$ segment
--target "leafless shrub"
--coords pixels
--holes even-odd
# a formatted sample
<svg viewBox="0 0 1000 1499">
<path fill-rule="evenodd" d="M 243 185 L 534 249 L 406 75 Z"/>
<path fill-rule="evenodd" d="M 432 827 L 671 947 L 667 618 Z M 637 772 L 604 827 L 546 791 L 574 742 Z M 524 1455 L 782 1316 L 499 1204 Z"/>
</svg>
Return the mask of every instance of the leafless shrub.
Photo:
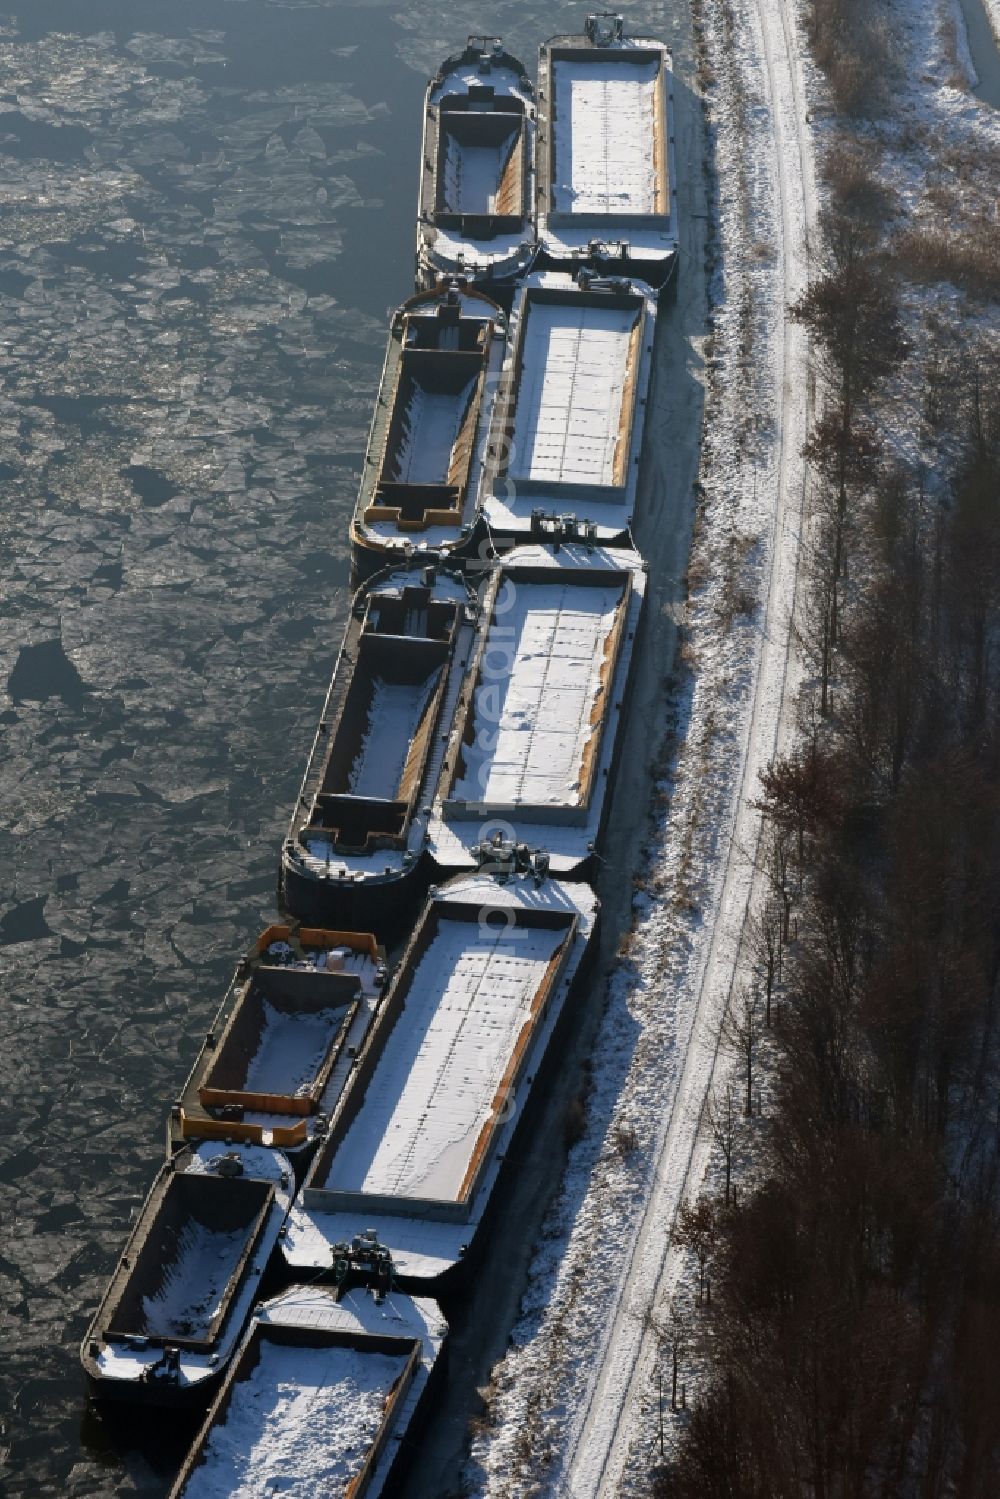
<svg viewBox="0 0 1000 1499">
<path fill-rule="evenodd" d="M 950 223 L 905 230 L 895 237 L 894 246 L 897 260 L 905 275 L 918 282 L 948 281 L 975 297 L 994 297 L 1000 287 L 1000 273 L 997 250 L 997 223 L 983 215 L 978 215 L 959 224 Z"/>
<path fill-rule="evenodd" d="M 871 144 L 839 134 L 828 145 L 821 162 L 821 173 L 828 186 L 836 211 L 873 226 L 883 225 L 893 214 L 896 206 L 893 192 L 875 173 Z"/>
<path fill-rule="evenodd" d="M 881 6 L 868 0 L 809 0 L 806 10 L 807 33 L 816 63 L 826 75 L 838 110 L 850 117 L 877 114 L 884 100 L 886 85 L 894 70 L 890 35 Z"/>
<path fill-rule="evenodd" d="M 614 1152 L 622 1159 L 626 1159 L 638 1149 L 639 1141 L 637 1130 L 630 1124 L 617 1124 L 612 1131 L 611 1142 Z"/>
</svg>

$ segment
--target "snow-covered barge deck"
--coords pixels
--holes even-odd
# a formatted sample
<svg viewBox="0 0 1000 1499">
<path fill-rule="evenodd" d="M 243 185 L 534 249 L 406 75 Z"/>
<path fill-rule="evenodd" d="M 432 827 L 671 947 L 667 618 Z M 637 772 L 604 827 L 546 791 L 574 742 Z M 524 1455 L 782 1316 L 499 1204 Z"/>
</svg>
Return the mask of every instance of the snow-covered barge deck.
<svg viewBox="0 0 1000 1499">
<path fill-rule="evenodd" d="M 314 1499 L 319 1494 L 357 1499 L 378 1499 L 397 1481 L 408 1455 L 407 1435 L 442 1372 L 448 1328 L 435 1302 L 392 1293 L 379 1297 L 366 1287 L 351 1290 L 339 1300 L 333 1290 L 316 1286 L 294 1289 L 262 1305 L 170 1494 L 170 1499 L 248 1499 L 277 1491 L 288 1499 Z"/>
<path fill-rule="evenodd" d="M 468 547 L 479 517 L 484 450 L 506 343 L 506 317 L 500 307 L 482 292 L 445 285 L 410 298 L 394 314 L 351 531 L 355 576 L 361 579 L 416 552 L 436 551 L 444 558 Z"/>
<path fill-rule="evenodd" d="M 534 89 L 521 62 L 503 49 L 499 38 L 470 36 L 465 50 L 447 59 L 429 85 L 425 101 L 417 239 L 418 284 L 431 288 L 442 276 L 459 275 L 500 294 L 528 269 L 535 252 L 534 215 L 534 166 L 535 122 Z"/>
<path fill-rule="evenodd" d="M 672 118 L 672 61 L 668 48 L 656 39 L 626 36 L 621 15 L 605 13 L 589 16 L 584 34 L 555 36 L 539 49 L 537 226 L 542 264 L 576 268 L 587 263 L 642 277 L 659 292 L 676 275 L 678 237 Z"/>
<path fill-rule="evenodd" d="M 282 855 L 281 878 L 284 902 L 292 915 L 308 925 L 373 930 L 382 936 L 402 930 L 418 898 L 426 865 L 425 833 L 442 760 L 443 743 L 450 731 L 474 636 L 476 609 L 473 592 L 461 576 L 428 565 L 381 574 L 357 595 Z"/>
<path fill-rule="evenodd" d="M 390 1250 L 400 1281 L 412 1290 L 448 1274 L 470 1249 L 493 1197 L 500 1168 L 512 1155 L 515 1135 L 542 1069 L 595 932 L 598 902 L 588 887 L 518 875 L 505 884 L 481 873 L 453 880 L 433 894 L 408 946 L 328 1138 L 313 1163 L 283 1240 L 285 1258 L 295 1272 L 329 1267 L 332 1246 L 366 1226 Z"/>
<path fill-rule="evenodd" d="M 441 871 L 473 867 L 489 858 L 488 841 L 495 836 L 545 851 L 554 875 L 583 878 L 600 843 L 606 821 L 646 584 L 645 564 L 636 552 L 572 543 L 556 549 L 540 546 L 518 547 L 506 556 L 490 585 L 460 711 L 453 732 L 429 830 L 431 855 Z"/>
<path fill-rule="evenodd" d="M 576 277 L 554 272 L 534 272 L 519 285 L 511 320 L 511 340 L 490 436 L 482 509 L 491 534 L 501 548 L 538 535 L 539 522 L 617 545 L 627 545 L 634 516 L 656 324 L 656 301 L 649 287 L 622 277 L 597 277 L 583 269 Z"/>
</svg>

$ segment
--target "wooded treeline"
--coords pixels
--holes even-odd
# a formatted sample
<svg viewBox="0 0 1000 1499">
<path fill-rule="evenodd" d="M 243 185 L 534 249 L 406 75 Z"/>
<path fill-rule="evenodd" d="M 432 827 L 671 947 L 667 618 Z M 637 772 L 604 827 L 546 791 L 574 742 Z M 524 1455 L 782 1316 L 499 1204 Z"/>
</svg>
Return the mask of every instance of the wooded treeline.
<svg viewBox="0 0 1000 1499">
<path fill-rule="evenodd" d="M 728 1189 L 700 1206 L 712 1229 L 698 1241 L 701 1278 L 710 1277 L 712 1303 L 697 1313 L 709 1370 L 671 1465 L 655 1479 L 655 1493 L 681 1499 L 856 1499 L 867 1495 L 991 1499 L 1000 1493 L 1000 379 L 996 365 L 969 347 L 927 391 L 923 421 L 933 426 L 940 467 L 932 482 L 893 463 L 879 439 L 889 380 L 907 361 L 889 264 L 862 216 L 841 204 L 826 221 L 822 263 L 795 312 L 814 338 L 820 399 L 808 450 L 815 499 L 809 592 L 800 627 L 815 686 L 799 751 L 772 767 L 760 791 L 770 895 L 758 922 L 733 1023 L 748 1106 L 753 1103 L 745 1011 L 752 1003 L 772 1054 L 765 1141 L 751 1188 L 732 1207 Z"/>
</svg>

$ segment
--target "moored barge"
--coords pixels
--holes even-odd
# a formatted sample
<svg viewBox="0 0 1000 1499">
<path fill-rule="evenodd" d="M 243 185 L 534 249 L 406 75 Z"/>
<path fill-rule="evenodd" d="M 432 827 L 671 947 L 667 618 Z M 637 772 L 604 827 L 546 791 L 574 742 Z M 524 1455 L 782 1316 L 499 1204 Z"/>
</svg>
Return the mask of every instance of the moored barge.
<svg viewBox="0 0 1000 1499">
<path fill-rule="evenodd" d="M 415 1425 L 423 1416 L 444 1373 L 448 1328 L 436 1302 L 360 1285 L 344 1291 L 318 1286 L 298 1287 L 262 1305 L 171 1491 L 169 1499 L 248 1499 L 277 1492 L 289 1499 L 314 1499 L 319 1494 L 357 1499 L 380 1499 L 397 1485 L 415 1442 Z"/>
<path fill-rule="evenodd" d="M 249 958 L 241 962 L 168 1121 L 168 1154 L 198 1140 L 231 1140 L 280 1148 L 299 1173 L 345 1083 L 385 986 L 385 955 L 371 934 L 272 925 L 259 937 Z"/>
<path fill-rule="evenodd" d="M 597 932 L 598 901 L 587 885 L 558 882 L 539 869 L 500 880 L 483 873 L 456 878 L 433 892 L 403 956 L 353 1078 L 292 1211 L 282 1243 L 285 1259 L 293 1273 L 314 1275 L 331 1267 L 333 1246 L 368 1227 L 390 1251 L 400 1286 L 415 1293 L 453 1279 L 481 1243 L 482 1226 L 498 1195 L 498 1177 L 526 1141 L 523 1126 L 557 1052 L 554 1041 L 572 1010 L 572 996 Z"/>
<path fill-rule="evenodd" d="M 535 90 L 522 64 L 502 47 L 499 37 L 470 36 L 465 50 L 448 58 L 429 84 L 425 100 L 417 237 L 417 277 L 420 287 L 433 287 L 440 278 L 459 274 L 471 283 L 482 283 L 498 296 L 529 268 L 535 251 L 534 212 Z"/>
<path fill-rule="evenodd" d="M 168 1160 L 157 1175 L 82 1345 L 81 1359 L 93 1397 L 151 1404 L 196 1406 L 208 1401 L 244 1331 L 291 1202 L 294 1186 L 291 1165 L 279 1151 L 212 1141 Z"/>
<path fill-rule="evenodd" d="M 657 39 L 627 36 L 619 13 L 589 15 L 584 34 L 555 36 L 540 48 L 536 212 L 541 265 L 575 269 L 588 264 L 604 271 L 639 276 L 659 292 L 673 285 L 678 261 L 677 190 L 674 170 L 672 61 L 669 49 Z"/>
<path fill-rule="evenodd" d="M 587 877 L 601 844 L 608 816 L 646 590 L 646 564 L 635 551 L 574 544 L 518 547 L 505 556 L 490 584 L 465 689 L 448 750 L 430 825 L 430 854 L 441 872 L 491 863 L 496 850 L 509 845 L 544 851 L 553 874 L 576 879 Z"/>
<path fill-rule="evenodd" d="M 395 311 L 351 529 L 354 578 L 361 580 L 387 566 L 433 551 L 445 559 L 471 547 L 479 520 L 486 440 L 505 350 L 507 318 L 497 303 L 480 291 L 448 283 L 412 297 Z"/>
<path fill-rule="evenodd" d="M 430 560 L 425 566 L 390 570 L 361 588 L 357 593 L 281 858 L 281 896 L 291 916 L 310 926 L 376 931 L 386 942 L 403 931 L 417 904 L 428 873 L 426 838 L 433 794 L 471 650 L 477 614 L 475 595 L 462 575 L 436 567 Z"/>
<path fill-rule="evenodd" d="M 622 277 L 598 276 L 583 268 L 574 276 L 553 272 L 534 272 L 519 285 L 512 314 L 508 353 L 490 435 L 482 514 L 498 549 L 543 535 L 587 537 L 602 544 L 629 545 L 635 512 L 656 326 L 656 300 L 648 285 Z"/>
</svg>

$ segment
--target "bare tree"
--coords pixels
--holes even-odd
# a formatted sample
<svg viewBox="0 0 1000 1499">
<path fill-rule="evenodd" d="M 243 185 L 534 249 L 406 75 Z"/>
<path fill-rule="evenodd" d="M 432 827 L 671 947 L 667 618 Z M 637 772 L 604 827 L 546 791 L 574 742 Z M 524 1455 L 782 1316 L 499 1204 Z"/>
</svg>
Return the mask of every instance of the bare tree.
<svg viewBox="0 0 1000 1499">
<path fill-rule="evenodd" d="M 678 1408 L 678 1383 L 680 1362 L 687 1348 L 688 1331 L 685 1318 L 675 1303 L 671 1302 L 666 1318 L 662 1325 L 662 1339 L 669 1354 L 671 1365 L 671 1410 L 675 1412 Z"/>
<path fill-rule="evenodd" d="M 677 1245 L 691 1250 L 697 1258 L 699 1269 L 699 1283 L 698 1304 L 701 1305 L 706 1298 L 709 1265 L 718 1240 L 719 1224 L 715 1204 L 707 1197 L 703 1196 L 694 1203 L 686 1202 L 681 1206 L 672 1235 L 672 1241 Z M 729 1175 L 732 1152 L 732 1141 L 730 1141 L 727 1169 L 726 1206 L 728 1206 Z"/>
<path fill-rule="evenodd" d="M 780 980 L 781 971 L 783 912 L 778 902 L 772 897 L 764 900 L 751 914 L 748 927 L 747 938 L 752 962 L 755 970 L 763 985 L 765 1006 L 764 1023 L 770 1028 L 772 1016 L 772 1002 L 776 985 Z"/>
<path fill-rule="evenodd" d="M 787 944 L 790 938 L 792 894 L 788 836 L 778 827 L 774 831 L 767 857 L 767 872 L 772 891 L 780 904 L 781 912 L 781 933 L 782 941 Z"/>
<path fill-rule="evenodd" d="M 725 1167 L 725 1183 L 724 1202 L 726 1207 L 730 1205 L 732 1166 L 738 1123 L 738 1111 L 735 1105 L 733 1086 L 728 1084 L 720 1091 L 713 1092 L 707 1103 L 707 1119 L 714 1142 L 722 1155 Z"/>
<path fill-rule="evenodd" d="M 749 1119 L 753 1114 L 753 1085 L 754 1071 L 763 1023 L 759 987 L 753 982 L 742 986 L 732 997 L 727 1012 L 724 1027 L 724 1037 L 739 1056 L 745 1091 L 744 1114 Z"/>
</svg>

